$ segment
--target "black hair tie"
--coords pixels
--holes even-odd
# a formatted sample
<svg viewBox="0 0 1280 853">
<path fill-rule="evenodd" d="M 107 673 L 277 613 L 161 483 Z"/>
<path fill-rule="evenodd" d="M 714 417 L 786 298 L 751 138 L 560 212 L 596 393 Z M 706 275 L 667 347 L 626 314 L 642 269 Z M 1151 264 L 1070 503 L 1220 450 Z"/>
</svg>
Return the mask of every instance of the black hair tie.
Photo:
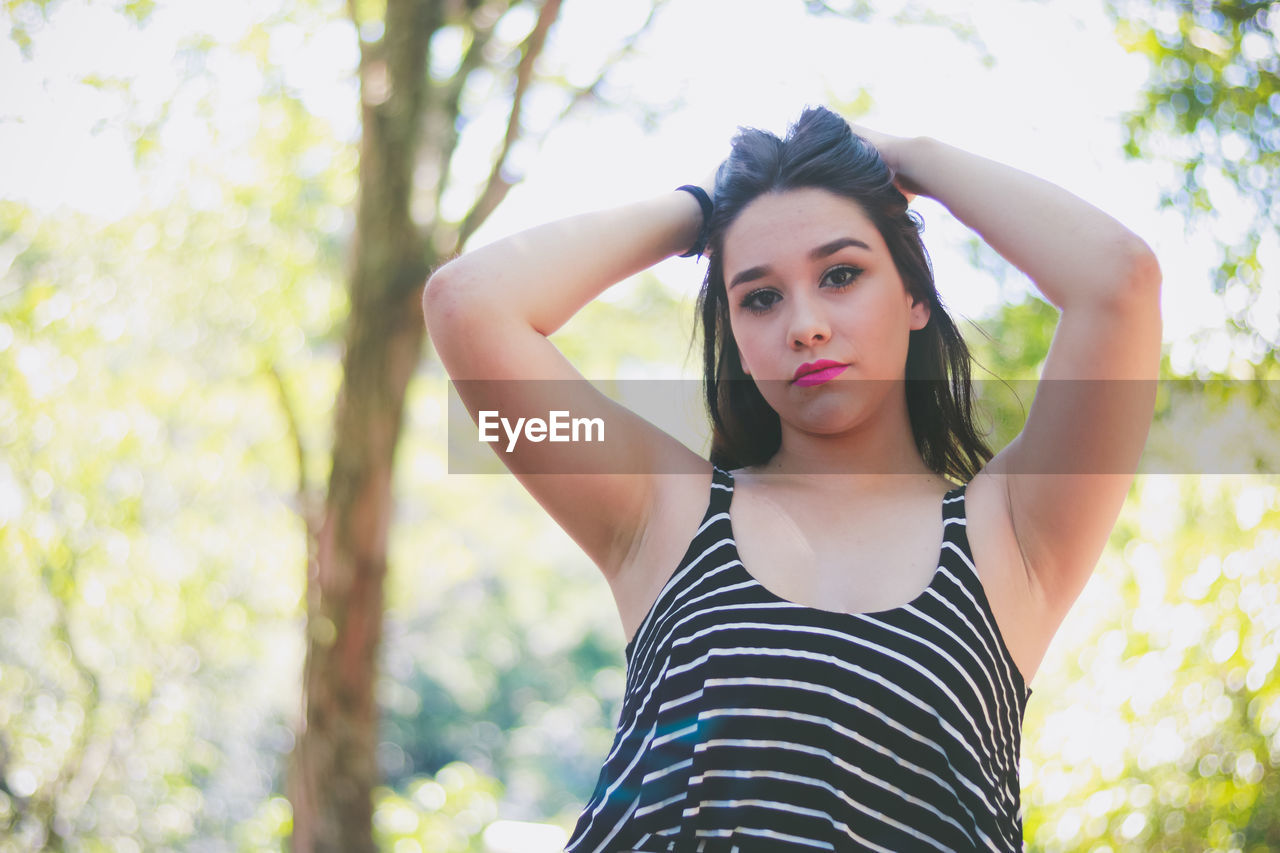
<svg viewBox="0 0 1280 853">
<path fill-rule="evenodd" d="M 703 214 L 703 221 L 696 240 L 692 247 L 678 257 L 684 258 L 696 256 L 700 258 L 705 250 L 709 235 L 709 225 L 713 210 L 713 202 L 705 190 L 699 186 L 686 184 L 677 187 L 676 191 L 688 192 L 698 200 Z"/>
</svg>

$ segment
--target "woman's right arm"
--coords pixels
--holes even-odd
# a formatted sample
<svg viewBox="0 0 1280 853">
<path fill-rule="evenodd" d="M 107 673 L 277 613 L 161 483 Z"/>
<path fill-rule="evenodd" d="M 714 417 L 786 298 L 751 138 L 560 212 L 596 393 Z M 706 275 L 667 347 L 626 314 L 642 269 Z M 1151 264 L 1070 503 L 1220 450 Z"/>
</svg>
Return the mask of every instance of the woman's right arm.
<svg viewBox="0 0 1280 853">
<path fill-rule="evenodd" d="M 608 287 L 693 245 L 703 220 L 699 202 L 687 192 L 675 191 L 647 200 L 542 225 L 465 254 L 435 272 L 422 297 L 427 326 L 437 351 L 474 420 L 482 410 L 495 411 L 513 423 L 520 417 L 547 417 L 551 410 L 568 411 L 571 417 L 600 418 L 604 425 L 605 445 L 520 441 L 499 456 L 537 500 L 613 581 L 636 547 L 653 510 L 675 478 L 652 475 L 679 470 L 699 472 L 710 467 L 678 441 L 595 390 L 546 337 Z M 628 473 L 618 473 L 618 459 L 626 458 Z"/>
</svg>

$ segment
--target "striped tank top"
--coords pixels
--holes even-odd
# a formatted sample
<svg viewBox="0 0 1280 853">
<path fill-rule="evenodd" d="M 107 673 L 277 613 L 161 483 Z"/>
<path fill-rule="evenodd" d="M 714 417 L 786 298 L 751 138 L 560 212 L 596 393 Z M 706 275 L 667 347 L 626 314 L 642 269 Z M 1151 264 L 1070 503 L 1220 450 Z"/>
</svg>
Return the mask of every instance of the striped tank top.
<svg viewBox="0 0 1280 853">
<path fill-rule="evenodd" d="M 616 738 L 567 848 L 571 852 L 668 851 L 683 853 L 752 853 L 758 851 L 1022 850 L 1019 773 L 1020 726 L 1029 692 L 1003 641 L 974 566 L 966 533 L 965 486 L 947 492 L 942 505 L 945 538 L 930 586 L 907 605 L 875 613 L 842 613 L 802 606 L 774 595 L 747 573 L 738 556 L 729 514 L 733 475 L 716 468 L 707 512 L 686 553 L 626 648 L 627 680 Z"/>
</svg>

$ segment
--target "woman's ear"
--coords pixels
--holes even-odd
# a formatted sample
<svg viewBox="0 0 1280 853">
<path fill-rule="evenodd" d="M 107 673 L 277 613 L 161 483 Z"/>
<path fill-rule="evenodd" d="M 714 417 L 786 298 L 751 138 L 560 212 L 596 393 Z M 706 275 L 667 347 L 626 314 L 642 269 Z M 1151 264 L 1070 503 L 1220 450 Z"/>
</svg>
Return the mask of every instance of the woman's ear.
<svg viewBox="0 0 1280 853">
<path fill-rule="evenodd" d="M 916 299 L 912 298 L 910 309 L 910 330 L 922 330 L 928 323 L 931 317 L 931 307 L 928 301 L 921 299 Z"/>
<path fill-rule="evenodd" d="M 740 364 L 742 370 L 745 375 L 750 376 L 751 372 L 749 367 L 746 362 L 741 350 L 739 350 L 738 353 Z"/>
</svg>

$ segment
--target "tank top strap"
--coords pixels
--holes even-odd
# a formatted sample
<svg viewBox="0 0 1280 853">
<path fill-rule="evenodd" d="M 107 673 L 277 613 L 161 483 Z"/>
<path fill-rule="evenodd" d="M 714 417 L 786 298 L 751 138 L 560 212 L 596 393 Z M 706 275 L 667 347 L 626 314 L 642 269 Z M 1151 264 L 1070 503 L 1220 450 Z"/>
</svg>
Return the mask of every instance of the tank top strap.
<svg viewBox="0 0 1280 853">
<path fill-rule="evenodd" d="M 945 493 L 943 500 L 944 543 L 951 542 L 963 555 L 971 566 L 974 561 L 967 534 L 966 497 L 967 484 L 962 484 Z"/>
<path fill-rule="evenodd" d="M 734 487 L 734 478 L 730 472 L 717 466 L 713 466 L 713 474 L 707 513 L 704 521 L 718 514 L 728 512 L 731 504 Z"/>
<path fill-rule="evenodd" d="M 999 651 L 1000 664 L 1005 670 L 1022 710 L 1031 693 L 1000 631 L 983 583 L 977 572 L 969 538 L 967 534 L 966 483 L 956 487 L 945 495 L 943 503 L 944 543 L 940 565 L 946 565 L 952 570 L 963 587 L 967 590 L 986 625 L 986 629 Z M 948 556 L 948 542 L 957 560 Z"/>
</svg>

